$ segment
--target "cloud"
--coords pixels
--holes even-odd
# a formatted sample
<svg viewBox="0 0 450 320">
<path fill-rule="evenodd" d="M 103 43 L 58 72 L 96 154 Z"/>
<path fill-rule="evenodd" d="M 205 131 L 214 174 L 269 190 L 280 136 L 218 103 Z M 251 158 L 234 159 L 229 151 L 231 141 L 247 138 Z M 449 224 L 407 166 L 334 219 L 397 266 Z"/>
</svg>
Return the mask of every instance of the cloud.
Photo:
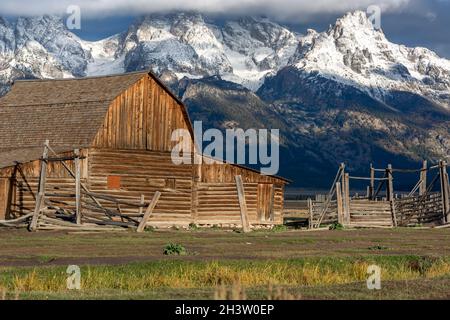
<svg viewBox="0 0 450 320">
<path fill-rule="evenodd" d="M 82 14 L 88 17 L 104 16 L 127 15 L 131 14 L 136 15 L 177 10 L 191 10 L 214 14 L 263 14 L 274 17 L 291 20 L 300 19 L 306 19 L 311 16 L 321 14 L 341 13 L 358 9 L 366 10 L 372 4 L 378 5 L 386 12 L 395 12 L 406 7 L 411 0 L 283 0 L 176 0 L 61 0 L 57 1 L 51 0 L 0 0 L 0 15 L 15 16 L 53 14 L 64 14 L 69 6 L 74 5 L 80 6 Z"/>
</svg>

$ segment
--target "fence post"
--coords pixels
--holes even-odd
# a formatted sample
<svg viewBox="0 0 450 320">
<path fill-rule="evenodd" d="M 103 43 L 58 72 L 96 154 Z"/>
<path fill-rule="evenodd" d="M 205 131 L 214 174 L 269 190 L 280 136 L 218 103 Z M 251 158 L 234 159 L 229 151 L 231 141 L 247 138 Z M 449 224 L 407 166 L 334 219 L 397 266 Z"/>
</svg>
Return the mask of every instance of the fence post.
<svg viewBox="0 0 450 320">
<path fill-rule="evenodd" d="M 393 223 L 394 227 L 397 227 L 398 225 L 396 212 L 395 201 L 393 198 L 390 202 L 392 218 Z"/>
<path fill-rule="evenodd" d="M 40 213 L 45 202 L 45 192 L 47 173 L 48 158 L 49 146 L 49 140 L 46 140 L 44 144 L 44 150 L 41 162 L 40 169 L 40 174 L 38 188 L 34 212 L 31 223 L 30 222 L 29 229 L 31 231 L 36 231 L 39 217 Z"/>
<path fill-rule="evenodd" d="M 440 161 L 439 166 L 440 172 L 441 192 L 442 196 L 443 216 L 444 223 L 446 223 L 450 222 L 450 205 L 449 192 L 450 194 L 449 186 L 447 168 L 447 163 L 444 161 Z"/>
<path fill-rule="evenodd" d="M 373 164 L 371 164 L 370 167 L 370 183 L 369 192 L 370 190 L 369 198 L 370 200 L 374 200 L 375 184 L 375 167 L 374 169 Z"/>
<path fill-rule="evenodd" d="M 449 175 L 446 171 L 445 175 L 446 187 L 447 208 L 447 212 L 446 221 L 448 224 L 450 221 L 450 184 Z"/>
<path fill-rule="evenodd" d="M 156 191 L 152 200 L 147 208 L 145 213 L 138 225 L 136 232 L 141 233 L 145 230 L 147 223 L 149 219 L 153 213 L 153 211 L 157 204 L 160 198 L 161 194 L 158 190 L 157 193 Z"/>
<path fill-rule="evenodd" d="M 243 180 L 242 181 L 242 176 L 238 175 L 235 178 L 240 208 L 242 227 L 244 233 L 247 233 L 251 231 L 250 223 L 249 221 L 247 207 L 245 194 Z"/>
<path fill-rule="evenodd" d="M 336 189 L 337 207 L 338 223 L 342 225 L 344 225 L 344 221 L 343 206 L 342 191 L 341 186 L 341 182 L 337 182 L 336 185 Z"/>
<path fill-rule="evenodd" d="M 419 190 L 419 195 L 421 196 L 425 194 L 427 190 L 427 171 L 428 166 L 427 164 L 427 160 L 424 160 L 423 163 L 422 170 L 420 174 L 420 178 L 421 182 Z"/>
<path fill-rule="evenodd" d="M 310 199 L 309 197 L 307 202 L 308 204 L 309 217 L 310 215 L 309 222 L 309 229 L 312 229 L 314 224 L 313 219 L 313 205 L 311 197 Z"/>
<path fill-rule="evenodd" d="M 345 173 L 344 177 L 344 182 L 345 182 L 343 187 L 345 191 L 343 199 L 343 201 L 345 204 L 344 216 L 344 220 L 345 224 L 350 224 L 350 193 L 349 182 L 350 178 L 349 177 L 349 173 Z"/>
<path fill-rule="evenodd" d="M 74 159 L 75 165 L 75 184 L 76 202 L 75 200 L 76 206 L 76 224 L 79 225 L 81 224 L 82 213 L 81 194 L 81 168 L 80 155 L 80 151 L 81 150 L 78 149 L 74 150 L 75 160 Z"/>
<path fill-rule="evenodd" d="M 394 196 L 393 179 L 393 171 L 392 166 L 393 165 L 389 164 L 387 170 L 388 181 L 387 196 L 387 200 L 390 201 L 394 200 Z"/>
</svg>

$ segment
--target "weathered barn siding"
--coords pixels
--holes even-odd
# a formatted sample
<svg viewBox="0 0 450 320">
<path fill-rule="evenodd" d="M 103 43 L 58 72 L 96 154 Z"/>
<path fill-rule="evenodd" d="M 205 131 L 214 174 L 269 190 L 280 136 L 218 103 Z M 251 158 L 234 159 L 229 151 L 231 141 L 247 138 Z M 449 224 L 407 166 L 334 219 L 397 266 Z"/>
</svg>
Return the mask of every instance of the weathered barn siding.
<svg viewBox="0 0 450 320">
<path fill-rule="evenodd" d="M 213 164 L 209 164 L 205 161 L 201 167 L 201 182 L 233 183 L 235 182 L 235 175 L 241 175 L 244 182 L 277 183 L 286 183 L 279 178 L 271 176 L 262 175 L 258 172 L 241 166 L 225 163 L 225 164 L 218 161 L 214 161 L 217 162 Z"/>
<path fill-rule="evenodd" d="M 121 94 L 113 101 L 107 114 L 105 120 L 94 141 L 93 147 L 113 149 L 137 149 L 157 151 L 171 151 L 176 143 L 171 141 L 172 132 L 177 129 L 184 129 L 189 130 L 188 119 L 183 106 L 179 103 L 151 77 L 146 76 L 130 87 Z"/>
<path fill-rule="evenodd" d="M 213 225 L 216 224 L 232 224 L 241 225 L 241 219 L 239 202 L 235 183 L 201 183 L 199 187 L 197 216 L 196 223 Z M 274 186 L 273 220 L 272 220 L 258 214 L 264 207 L 265 200 L 259 198 L 257 190 L 262 184 L 254 183 L 244 183 L 245 196 L 248 212 L 248 217 L 251 224 L 278 224 L 282 222 L 283 187 L 279 185 Z"/>
<path fill-rule="evenodd" d="M 172 162 L 171 153 L 140 150 L 124 150 L 92 149 L 89 153 L 89 187 L 92 192 L 112 195 L 119 199 L 138 202 L 142 194 L 148 203 L 156 191 L 163 193 L 148 224 L 188 224 L 192 222 L 191 209 L 192 181 L 192 165 L 176 165 Z M 108 188 L 108 177 L 119 177 L 120 183 L 120 188 Z M 123 213 L 134 213 L 127 211 L 124 207 Z M 105 202 L 105 206 L 111 206 Z"/>
<path fill-rule="evenodd" d="M 200 180 L 198 184 L 198 202 L 195 214 L 195 221 L 200 224 L 232 224 L 241 225 L 241 220 L 240 207 L 238 197 L 235 178 L 236 175 L 241 175 L 244 183 L 244 188 L 249 220 L 251 224 L 277 224 L 282 223 L 282 214 L 284 194 L 284 184 L 277 178 L 261 175 L 251 170 L 230 164 L 217 163 L 215 164 L 205 164 L 201 165 Z"/>
<path fill-rule="evenodd" d="M 8 205 L 7 197 L 9 186 L 9 178 L 4 178 L 0 177 L 0 220 L 4 220 L 6 217 L 6 212 Z"/>
</svg>

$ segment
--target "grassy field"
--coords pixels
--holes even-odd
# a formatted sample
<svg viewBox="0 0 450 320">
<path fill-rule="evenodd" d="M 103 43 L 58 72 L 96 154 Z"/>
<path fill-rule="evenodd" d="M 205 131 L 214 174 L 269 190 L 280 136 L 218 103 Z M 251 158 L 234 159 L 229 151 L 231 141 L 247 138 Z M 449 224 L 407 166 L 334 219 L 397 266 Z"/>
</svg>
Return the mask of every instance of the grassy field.
<svg viewBox="0 0 450 320">
<path fill-rule="evenodd" d="M 0 230 L 0 299 L 205 299 L 219 298 L 262 299 L 450 299 L 450 230 L 429 230 L 391 229 L 387 230 L 344 230 L 305 232 L 299 231 L 259 231 L 248 234 L 220 230 L 162 231 L 147 232 L 143 234 L 128 233 L 112 234 L 75 234 L 56 232 L 29 233 L 25 231 Z M 70 291 L 66 289 L 67 265 L 78 264 L 81 268 L 81 291 Z M 366 289 L 367 267 L 374 264 L 381 267 L 382 289 L 373 291 Z M 186 250 L 184 255 L 167 256 L 162 253 L 168 243 L 181 244 Z"/>
</svg>

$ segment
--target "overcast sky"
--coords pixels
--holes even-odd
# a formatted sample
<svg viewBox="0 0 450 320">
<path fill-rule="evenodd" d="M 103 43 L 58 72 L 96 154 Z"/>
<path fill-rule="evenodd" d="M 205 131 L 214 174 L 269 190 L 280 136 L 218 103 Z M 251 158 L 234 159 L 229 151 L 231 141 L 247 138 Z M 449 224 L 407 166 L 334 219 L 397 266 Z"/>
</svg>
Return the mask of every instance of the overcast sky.
<svg viewBox="0 0 450 320">
<path fill-rule="evenodd" d="M 300 32 L 304 31 L 308 28 L 312 28 L 322 31 L 347 11 L 359 9 L 365 11 L 369 5 L 379 5 L 382 10 L 382 27 L 387 36 L 391 41 L 412 46 L 425 46 L 436 51 L 441 55 L 450 58 L 450 0 L 203 0 L 137 0 L 131 1 L 118 0 L 0 0 L 0 15 L 12 18 L 19 16 L 24 16 L 48 14 L 65 14 L 70 5 L 80 5 L 82 17 L 82 29 L 78 33 L 81 37 L 91 40 L 102 38 L 123 31 L 136 17 L 144 14 L 174 10 L 194 10 L 203 12 L 215 18 L 221 19 L 241 15 L 265 15 Z"/>
</svg>

